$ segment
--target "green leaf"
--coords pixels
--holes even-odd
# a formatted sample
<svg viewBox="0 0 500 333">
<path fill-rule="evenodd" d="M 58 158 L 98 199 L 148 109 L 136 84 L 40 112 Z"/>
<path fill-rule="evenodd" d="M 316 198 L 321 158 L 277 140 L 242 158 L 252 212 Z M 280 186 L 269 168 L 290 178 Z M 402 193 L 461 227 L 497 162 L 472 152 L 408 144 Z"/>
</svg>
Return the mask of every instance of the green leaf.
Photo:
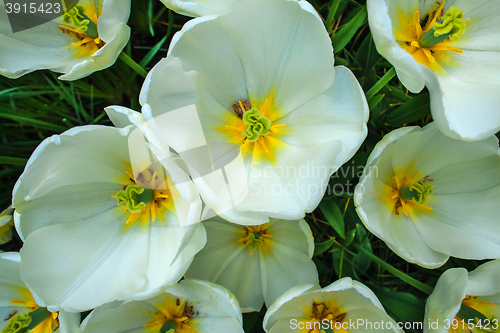
<svg viewBox="0 0 500 333">
<path fill-rule="evenodd" d="M 335 202 L 331 199 L 325 199 L 320 203 L 319 207 L 321 211 L 329 223 L 340 236 L 345 240 L 345 229 L 343 217 L 341 212 L 339 208 Z"/>
<path fill-rule="evenodd" d="M 355 237 L 356 231 L 356 229 L 351 229 L 353 230 L 349 230 L 346 234 L 346 236 L 344 244 L 346 247 L 350 245 L 353 241 Z"/>
<path fill-rule="evenodd" d="M 349 21 L 346 25 L 333 35 L 332 40 L 334 51 L 336 53 L 340 52 L 351 40 L 359 29 L 364 25 L 367 17 L 367 13 L 366 6 L 363 6 L 354 17 L 353 19 Z"/>
<path fill-rule="evenodd" d="M 408 293 L 387 291 L 382 288 L 372 284 L 368 285 L 374 292 L 384 306 L 389 315 L 391 315 L 397 322 L 415 322 L 422 323 L 424 319 L 425 300 L 418 298 L 413 295 Z M 404 331 L 408 332 L 415 332 L 417 331 L 409 329 Z"/>
<path fill-rule="evenodd" d="M 426 117 L 430 114 L 430 104 L 429 93 L 424 93 L 416 96 L 399 107 L 393 111 L 388 115 L 386 120 L 386 124 L 392 126 L 399 126 L 419 120 Z"/>
<path fill-rule="evenodd" d="M 27 159 L 23 158 L 9 157 L 4 156 L 0 156 L 0 164 L 15 165 L 25 166 L 27 162 Z"/>
<path fill-rule="evenodd" d="M 318 256 L 322 254 L 330 249 L 334 243 L 334 238 L 332 238 L 320 243 L 315 243 L 314 256 Z"/>
</svg>

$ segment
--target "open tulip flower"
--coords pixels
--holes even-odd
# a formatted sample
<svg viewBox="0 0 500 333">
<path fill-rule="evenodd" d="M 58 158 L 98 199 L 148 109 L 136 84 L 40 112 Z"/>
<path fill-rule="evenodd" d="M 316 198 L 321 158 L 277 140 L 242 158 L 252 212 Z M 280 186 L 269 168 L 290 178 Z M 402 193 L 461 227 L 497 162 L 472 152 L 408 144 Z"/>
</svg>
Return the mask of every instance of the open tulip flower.
<svg viewBox="0 0 500 333">
<path fill-rule="evenodd" d="M 186 277 L 196 278 L 211 281 L 227 288 L 237 297 L 243 312 L 259 311 L 264 303 L 268 307 L 280 296 L 293 287 L 300 285 L 318 283 L 318 274 L 314 263 L 311 259 L 314 251 L 314 242 L 311 230 L 304 220 L 296 221 L 274 220 L 266 224 L 254 226 L 243 226 L 227 222 L 219 218 L 214 218 L 203 223 L 207 232 L 207 246 L 196 255 L 192 264 L 186 273 Z"/>
<path fill-rule="evenodd" d="M 423 0 L 367 0 L 370 27 L 377 49 L 395 68 L 401 82 L 411 91 L 417 93 L 427 86 L 431 97 L 431 109 L 433 117 L 441 131 L 451 137 L 469 141 L 486 139 L 500 130 L 500 114 L 497 109 L 500 102 L 500 15 L 500 3 L 496 0 L 441 0 L 437 1 Z"/>
<path fill-rule="evenodd" d="M 227 15 L 203 17 L 192 20 L 174 37 L 167 58 L 159 62 L 149 74 L 142 89 L 140 99 L 143 114 L 153 130 L 188 163 L 194 181 L 205 203 L 224 219 L 241 224 L 256 225 L 268 222 L 270 217 L 282 219 L 299 219 L 316 208 L 324 194 L 331 174 L 350 158 L 360 146 L 367 133 L 368 108 L 364 95 L 352 72 L 344 67 L 334 67 L 331 41 L 323 25 L 315 16 L 313 7 L 306 2 L 249 0 L 236 2 Z M 198 153 L 204 147 L 208 147 L 205 155 Z"/>
<path fill-rule="evenodd" d="M 358 214 L 367 228 L 386 243 L 394 252 L 406 260 L 428 268 L 435 268 L 444 264 L 450 256 L 468 259 L 500 258 L 500 225 L 498 221 L 500 207 L 497 203 L 500 192 L 500 160 L 498 139 L 494 136 L 481 141 L 466 142 L 449 138 L 440 132 L 434 122 L 421 129 L 417 127 L 407 127 L 395 130 L 386 135 L 376 146 L 369 158 L 363 174 L 355 191 L 355 202 Z"/>
<path fill-rule="evenodd" d="M 120 333 L 131 332 L 154 333 L 160 332 L 171 333 L 244 333 L 242 326 L 242 318 L 238 302 L 234 296 L 226 289 L 217 285 L 204 281 L 192 279 L 188 279 L 180 282 L 155 297 L 141 301 L 132 301 L 118 307 L 114 305 L 106 305 L 93 310 L 81 325 L 81 333 Z"/>
<path fill-rule="evenodd" d="M 53 20 L 25 30 L 13 32 L 6 13 L 10 9 L 1 5 L 0 16 L 0 52 L 2 56 L 0 60 L 0 73 L 10 78 L 17 78 L 23 75 L 39 69 L 49 69 L 58 73 L 64 73 L 59 78 L 63 80 L 76 80 L 113 65 L 122 50 L 128 42 L 130 35 L 130 29 L 127 25 L 131 4 L 130 0 L 78 0 L 71 4 L 67 1 L 62 1 L 59 7 L 54 6 L 53 11 L 59 10 L 61 15 Z"/>
<path fill-rule="evenodd" d="M 311 285 L 299 286 L 288 291 L 275 302 L 268 310 L 264 318 L 263 325 L 266 333 L 290 333 L 297 332 L 302 333 L 343 332 L 366 332 L 403 333 L 385 311 L 382 305 L 373 292 L 363 284 L 346 277 L 336 281 L 328 286 L 321 289 L 317 286 Z"/>
<path fill-rule="evenodd" d="M 183 216 L 195 216 L 197 221 L 201 205 L 200 198 L 190 203 L 176 187 L 176 182 L 180 184 L 189 178 L 179 169 L 172 168 L 165 170 L 149 151 L 140 131 L 132 126 L 121 129 L 103 126 L 81 126 L 51 137 L 42 142 L 30 159 L 14 190 L 15 225 L 25 243 L 21 251 L 22 262 L 21 273 L 23 280 L 45 303 L 73 311 L 87 310 L 111 301 L 146 297 L 176 283 L 182 276 L 197 252 L 206 244 L 206 234 L 202 225 L 182 227 L 179 218 Z M 185 205 L 174 205 L 174 197 L 180 197 L 185 201 Z M 185 196 L 192 199 L 197 193 L 189 193 Z"/>
<path fill-rule="evenodd" d="M 46 305 L 27 288 L 20 276 L 20 257 L 18 252 L 11 252 L 9 253 L 0 253 L 0 329 L 2 333 L 14 333 L 21 332 L 25 329 L 29 329 L 30 333 L 77 333 L 80 322 L 80 313 L 70 313 L 63 311 L 51 312 L 47 310 Z"/>
<path fill-rule="evenodd" d="M 452 268 L 443 273 L 436 285 L 426 304 L 424 326 L 424 333 L 469 333 L 500 332 L 500 286 L 497 281 L 500 274 L 500 260 L 495 260 L 481 265 L 470 273 L 464 268 Z"/>
</svg>

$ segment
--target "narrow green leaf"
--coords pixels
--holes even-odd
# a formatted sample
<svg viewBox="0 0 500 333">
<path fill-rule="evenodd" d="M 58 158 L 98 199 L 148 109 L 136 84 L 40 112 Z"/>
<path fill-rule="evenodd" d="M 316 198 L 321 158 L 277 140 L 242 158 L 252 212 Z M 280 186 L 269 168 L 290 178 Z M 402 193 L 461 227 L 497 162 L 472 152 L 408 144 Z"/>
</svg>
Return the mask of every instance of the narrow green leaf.
<svg viewBox="0 0 500 333">
<path fill-rule="evenodd" d="M 374 110 L 378 103 L 380 103 L 385 96 L 385 94 L 380 94 L 382 95 L 378 95 L 374 96 L 368 100 L 369 110 Z"/>
<path fill-rule="evenodd" d="M 340 236 L 345 240 L 345 229 L 343 217 L 341 212 L 339 208 L 335 202 L 331 199 L 325 199 L 320 203 L 319 207 L 321 211 L 329 223 Z"/>
<path fill-rule="evenodd" d="M 326 26 L 329 33 L 331 33 L 333 23 L 339 4 L 341 0 L 332 0 L 331 7 L 325 23 Z"/>
<path fill-rule="evenodd" d="M 390 80 L 397 74 L 393 66 L 389 71 L 387 71 L 384 75 L 366 94 L 367 101 L 368 100 L 369 100 L 378 92 L 385 86 L 390 82 Z"/>
<path fill-rule="evenodd" d="M 416 96 L 399 107 L 393 111 L 387 116 L 386 120 L 386 124 L 392 126 L 401 126 L 405 124 L 413 122 L 424 118 L 430 114 L 430 104 L 429 93 L 424 93 Z"/>
<path fill-rule="evenodd" d="M 34 126 L 43 127 L 57 131 L 65 131 L 66 129 L 65 127 L 53 124 L 39 120 L 29 118 L 10 114 L 4 114 L 0 113 L 0 118 L 3 118 L 12 120 L 17 121 L 21 123 L 28 124 Z"/>
<path fill-rule="evenodd" d="M 155 34 L 153 26 L 153 14 L 154 4 L 153 0 L 150 0 L 148 6 L 148 21 L 149 31 L 152 37 L 153 36 L 154 38 Z"/>
<path fill-rule="evenodd" d="M 165 36 L 148 52 L 144 58 L 140 61 L 139 66 L 143 67 L 143 68 L 147 66 L 160 49 L 168 38 L 168 34 Z"/>
<path fill-rule="evenodd" d="M 15 165 L 25 166 L 27 162 L 27 159 L 23 158 L 10 157 L 4 156 L 0 156 L 0 164 Z"/>
<path fill-rule="evenodd" d="M 359 29 L 364 25 L 367 17 L 367 13 L 366 6 L 363 6 L 355 16 L 352 20 L 351 20 L 343 27 L 337 32 L 333 35 L 332 40 L 334 51 L 336 53 L 340 52 L 351 40 Z"/>
<path fill-rule="evenodd" d="M 334 243 L 334 238 L 330 239 L 327 239 L 329 240 L 319 243 L 315 243 L 314 256 L 318 256 L 322 254 L 330 249 Z"/>
</svg>

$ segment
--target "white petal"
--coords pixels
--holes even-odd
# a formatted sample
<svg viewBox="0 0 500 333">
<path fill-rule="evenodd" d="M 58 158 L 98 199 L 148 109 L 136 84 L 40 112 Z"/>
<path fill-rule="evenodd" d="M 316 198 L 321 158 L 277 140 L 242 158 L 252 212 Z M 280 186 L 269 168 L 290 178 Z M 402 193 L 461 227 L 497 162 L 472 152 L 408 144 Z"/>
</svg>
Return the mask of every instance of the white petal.
<svg viewBox="0 0 500 333">
<path fill-rule="evenodd" d="M 202 250 L 195 258 L 191 266 L 187 272 L 185 277 L 207 280 L 218 284 L 228 289 L 235 295 L 239 302 L 243 312 L 259 311 L 263 304 L 264 300 L 262 293 L 260 268 L 258 250 L 249 255 L 249 249 L 244 247 L 244 245 L 238 241 L 244 234 L 244 228 L 239 226 L 216 220 L 214 221 L 208 221 L 203 223 L 207 231 L 207 247 Z"/>
<path fill-rule="evenodd" d="M 500 293 L 500 286 L 495 282 L 495 277 L 499 276 L 500 272 L 500 260 L 495 260 L 483 264 L 478 267 L 473 271 L 469 273 L 467 285 L 466 294 L 470 295 L 479 296 L 484 296 L 496 294 Z"/>
<path fill-rule="evenodd" d="M 145 284 L 148 261 L 149 244 L 149 230 L 139 225 L 134 225 L 125 230 L 124 217 L 121 206 L 89 219 L 42 228 L 32 233 L 21 250 L 22 261 L 21 272 L 23 279 L 47 304 L 58 305 L 64 309 L 74 311 L 84 311 L 108 302 L 127 299 L 140 289 Z"/>
<path fill-rule="evenodd" d="M 142 113 L 124 107 L 118 106 L 110 106 L 104 109 L 108 116 L 113 123 L 117 128 L 122 128 L 131 125 L 139 126 L 141 124 L 145 121 Z"/>
<path fill-rule="evenodd" d="M 64 186 L 55 189 L 43 196 L 33 200 L 21 201 L 16 206 L 16 218 L 19 232 L 25 238 L 34 231 L 46 226 L 70 222 L 87 218 L 98 214 L 117 206 L 117 200 L 111 197 L 124 188 L 123 185 L 107 183 L 92 183 L 88 184 L 83 184 Z"/>
<path fill-rule="evenodd" d="M 446 332 L 449 330 L 444 330 L 445 321 L 447 318 L 450 323 L 453 320 L 460 309 L 462 302 L 466 295 L 467 275 L 467 270 L 463 268 L 452 268 L 443 273 L 439 279 L 432 293 L 429 297 L 426 304 L 424 323 L 433 323 L 438 322 L 439 326 L 439 330 L 434 330 L 424 324 L 424 332 Z"/>
<path fill-rule="evenodd" d="M 431 108 L 434 119 L 442 132 L 453 138 L 469 141 L 481 140 L 493 135 L 500 130 L 500 115 L 497 111 L 497 106 L 500 102 L 500 95 L 497 93 L 500 89 L 500 84 L 478 83 L 472 83 L 464 81 L 450 75 L 443 75 L 437 76 L 428 69 L 423 70 L 431 97 Z"/>
<path fill-rule="evenodd" d="M 262 100 L 274 91 L 275 105 L 283 110 L 282 116 L 311 100 L 326 90 L 331 84 L 334 78 L 333 61 L 333 54 L 330 39 L 323 26 L 315 16 L 301 8 L 299 4 L 289 1 L 257 1 L 239 1 L 231 9 L 239 15 L 225 15 L 220 18 L 220 23 L 231 40 L 243 66 L 244 76 L 248 95 L 251 103 L 253 99 Z M 255 17 L 259 17 L 257 25 Z"/>
<path fill-rule="evenodd" d="M 367 0 L 368 18 L 370 27 L 377 50 L 384 57 L 394 66 L 400 80 L 411 92 L 418 93 L 424 88 L 425 82 L 420 70 L 420 66 L 410 54 L 400 47 L 393 32 L 401 29 L 399 25 L 406 22 L 401 22 L 397 14 L 398 9 L 402 11 L 401 17 L 413 19 L 415 13 L 419 8 L 419 2 L 416 0 L 399 1 L 385 0 Z"/>
<path fill-rule="evenodd" d="M 69 185 L 88 183 L 121 183 L 117 180 L 122 178 L 126 169 L 123 163 L 130 161 L 127 143 L 127 127 L 121 131 L 112 127 L 100 126 L 81 126 L 69 130 L 60 135 L 55 135 L 43 141 L 34 152 L 28 161 L 25 170 L 17 182 L 13 195 L 14 206 L 23 199 L 34 199 L 43 195 L 58 187 Z"/>
<path fill-rule="evenodd" d="M 342 152 L 337 165 L 341 165 L 355 153 L 366 136 L 367 131 L 366 124 L 369 112 L 364 93 L 355 77 L 350 70 L 342 66 L 336 66 L 335 71 L 335 79 L 333 83 L 324 93 L 282 118 L 278 122 L 286 125 L 284 134 L 279 138 L 285 142 L 299 146 L 308 146 L 338 140 L 343 142 Z"/>
</svg>

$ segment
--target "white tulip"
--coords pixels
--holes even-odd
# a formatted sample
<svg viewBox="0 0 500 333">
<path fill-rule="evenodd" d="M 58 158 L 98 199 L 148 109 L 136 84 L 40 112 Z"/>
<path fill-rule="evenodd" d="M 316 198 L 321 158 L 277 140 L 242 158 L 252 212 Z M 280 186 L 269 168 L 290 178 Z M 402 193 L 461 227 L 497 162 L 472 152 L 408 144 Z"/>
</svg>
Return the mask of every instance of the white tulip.
<svg viewBox="0 0 500 333">
<path fill-rule="evenodd" d="M 192 177 L 205 203 L 224 219 L 240 224 L 256 225 L 268 222 L 270 217 L 289 220 L 302 218 L 317 207 L 325 192 L 330 176 L 357 151 L 367 133 L 368 107 L 362 90 L 351 71 L 344 67 L 334 67 L 331 41 L 324 27 L 311 12 L 313 8 L 309 4 L 290 1 L 250 1 L 235 2 L 230 13 L 216 17 L 203 17 L 192 20 L 174 37 L 167 58 L 159 62 L 147 77 L 140 96 L 143 114 L 151 129 L 185 160 L 190 168 Z"/>
<path fill-rule="evenodd" d="M 93 310 L 81 325 L 81 333 L 102 333 L 149 332 L 186 333 L 219 333 L 223 332 L 244 333 L 242 326 L 242 318 L 238 302 L 234 296 L 226 289 L 217 285 L 204 281 L 192 279 L 188 279 L 180 282 L 153 298 L 141 301 L 133 301 L 120 306 L 112 305 L 106 305 Z"/>
<path fill-rule="evenodd" d="M 350 332 L 394 332 L 403 333 L 385 311 L 382 305 L 373 292 L 366 286 L 348 277 L 345 277 L 321 289 L 317 286 L 311 285 L 300 286 L 292 289 L 279 298 L 268 310 L 264 318 L 263 325 L 266 333 L 281 333 L 304 332 L 312 333 L 333 332 L 343 333 Z"/>
<path fill-rule="evenodd" d="M 2 56 L 0 60 L 0 73 L 10 78 L 16 78 L 39 69 L 49 69 L 58 73 L 64 73 L 59 78 L 63 80 L 76 80 L 113 65 L 130 38 L 130 29 L 127 25 L 131 4 L 130 0 L 80 0 L 76 6 L 66 7 L 61 2 L 61 6 L 50 9 L 56 11 L 58 7 L 62 15 L 46 23 L 21 31 L 13 32 L 7 13 L 10 8 L 0 5 L 0 52 Z M 38 15 L 35 13 L 27 15 Z"/>
<path fill-rule="evenodd" d="M 8 252 L 6 253 L 0 253 L 0 330 L 7 333 L 16 331 L 5 327 L 25 327 L 29 324 L 36 325 L 35 319 L 39 319 L 39 324 L 30 330 L 31 333 L 76 333 L 80 324 L 80 314 L 61 311 L 51 313 L 45 309 L 46 305 L 34 294 L 25 285 L 20 276 L 20 257 L 18 252 Z M 38 309 L 38 317 L 32 313 Z"/>
<path fill-rule="evenodd" d="M 441 131 L 450 137 L 470 141 L 486 139 L 500 130 L 500 114 L 497 109 L 500 102 L 500 15 L 500 3 L 496 0 L 440 0 L 436 1 L 422 0 L 367 0 L 369 23 L 378 52 L 393 64 L 400 80 L 411 92 L 418 93 L 427 85 L 431 98 L 431 109 L 433 117 Z"/>
<path fill-rule="evenodd" d="M 429 268 L 435 268 L 444 264 L 450 256 L 468 259 L 491 259 L 500 258 L 500 225 L 497 221 L 500 213 L 500 207 L 497 203 L 500 192 L 500 160 L 498 139 L 494 136 L 481 141 L 466 142 L 449 138 L 440 132 L 434 122 L 421 129 L 417 127 L 406 127 L 390 132 L 378 143 L 368 159 L 366 167 L 357 187 L 354 198 L 358 214 L 365 225 L 371 232 L 381 239 L 398 255 L 408 261 Z"/>
<path fill-rule="evenodd" d="M 182 227 L 191 223 L 189 219 L 198 221 L 202 203 L 197 193 L 189 193 L 183 184 L 190 179 L 174 162 L 168 161 L 169 168 L 165 170 L 148 149 L 140 131 L 131 126 L 120 129 L 102 126 L 77 127 L 43 141 L 33 154 L 15 187 L 14 193 L 15 221 L 17 230 L 25 242 L 21 252 L 22 261 L 21 274 L 24 281 L 47 304 L 70 311 L 84 311 L 115 300 L 147 297 L 177 282 L 187 269 L 195 254 L 206 244 L 206 234 L 202 225 Z M 183 205 L 174 204 L 174 198 Z"/>
<path fill-rule="evenodd" d="M 242 226 L 227 222 L 219 218 L 214 218 L 203 223 L 207 232 L 207 246 L 196 255 L 192 264 L 186 273 L 186 277 L 196 278 L 210 281 L 221 285 L 229 289 L 237 298 L 243 312 L 259 311 L 264 303 L 269 307 L 278 297 L 293 287 L 311 283 L 318 284 L 318 275 L 315 264 L 311 259 L 314 251 L 314 242 L 311 230 L 304 220 L 297 221 L 273 220 L 263 225 L 251 226 Z"/>
<path fill-rule="evenodd" d="M 426 303 L 424 333 L 452 333 L 462 333 L 470 332 L 474 333 L 495 332 L 500 332 L 500 286 L 497 279 L 500 274 L 500 260 L 496 260 L 481 265 L 470 273 L 464 268 L 452 268 L 443 273 Z"/>
</svg>

